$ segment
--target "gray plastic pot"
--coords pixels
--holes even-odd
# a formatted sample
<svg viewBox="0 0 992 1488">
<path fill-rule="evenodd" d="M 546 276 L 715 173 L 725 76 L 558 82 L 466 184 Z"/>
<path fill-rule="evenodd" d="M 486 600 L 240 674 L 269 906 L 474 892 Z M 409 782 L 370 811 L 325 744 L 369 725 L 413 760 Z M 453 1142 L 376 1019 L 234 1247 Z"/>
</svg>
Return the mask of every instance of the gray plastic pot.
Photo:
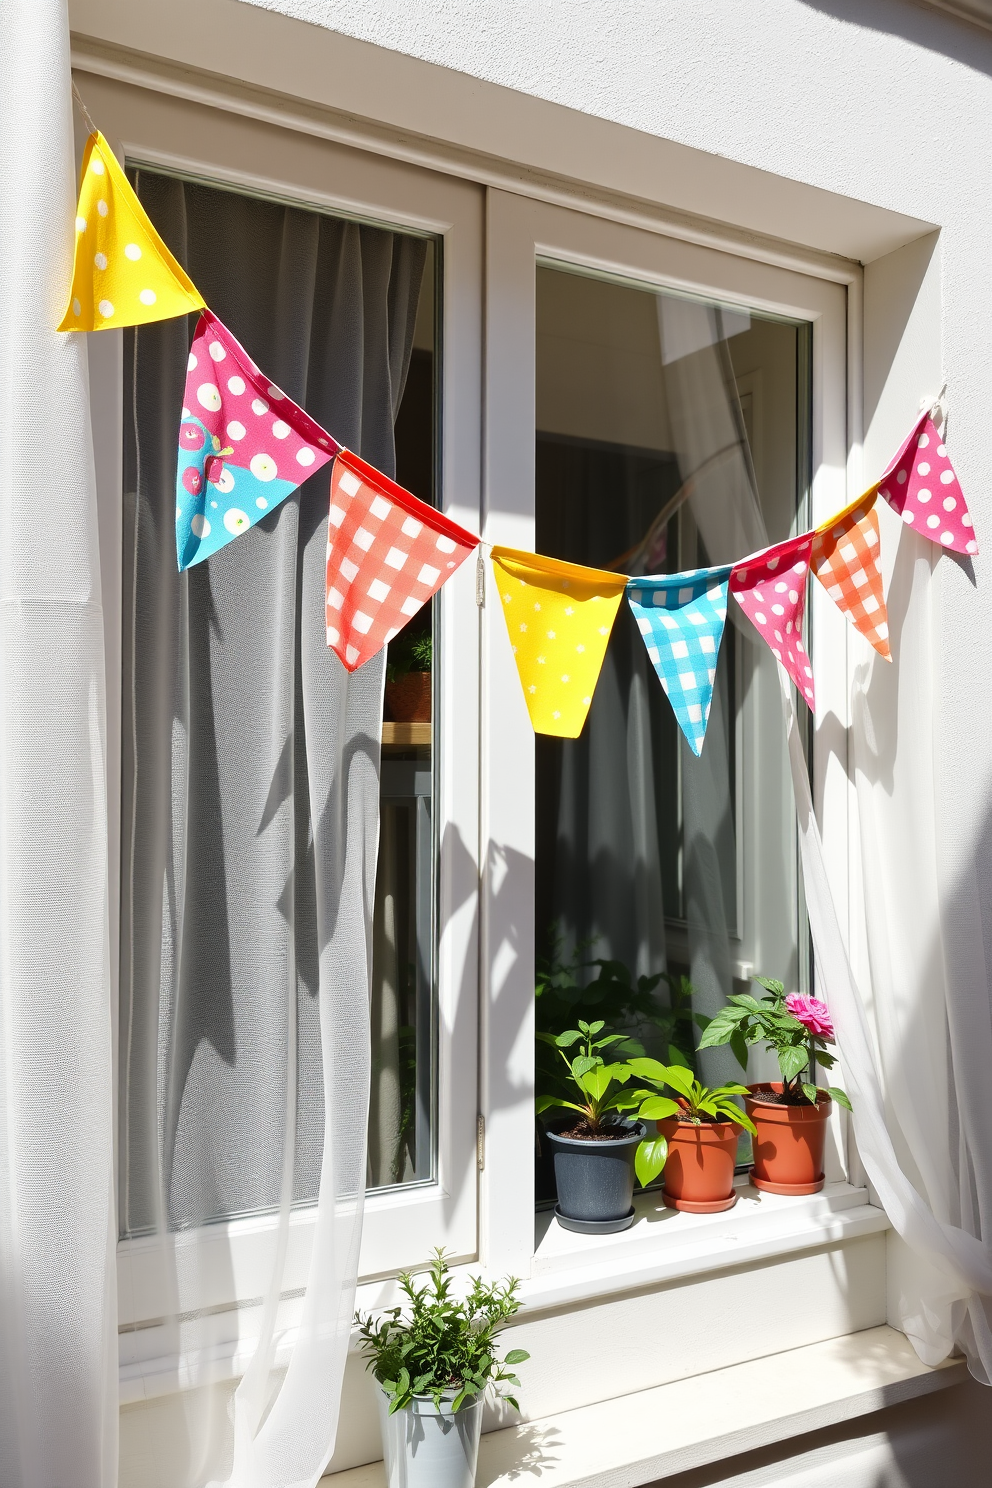
<svg viewBox="0 0 992 1488">
<path fill-rule="evenodd" d="M 572 1124 L 569 1119 L 551 1124 L 546 1131 L 554 1154 L 555 1175 L 558 1197 L 558 1219 L 569 1227 L 569 1222 L 582 1229 L 625 1228 L 633 1219 L 632 1201 L 635 1177 L 634 1163 L 637 1147 L 646 1134 L 646 1127 L 640 1122 L 617 1123 L 630 1133 L 625 1139 L 606 1141 L 591 1141 L 559 1136 L 557 1129 Z"/>
<path fill-rule="evenodd" d="M 377 1389 L 387 1488 L 474 1488 L 483 1412 L 481 1399 L 453 1414 L 449 1406 L 455 1397 L 453 1391 L 438 1408 L 430 1398 L 415 1397 L 409 1407 L 388 1415 L 388 1396 L 381 1389 Z"/>
</svg>

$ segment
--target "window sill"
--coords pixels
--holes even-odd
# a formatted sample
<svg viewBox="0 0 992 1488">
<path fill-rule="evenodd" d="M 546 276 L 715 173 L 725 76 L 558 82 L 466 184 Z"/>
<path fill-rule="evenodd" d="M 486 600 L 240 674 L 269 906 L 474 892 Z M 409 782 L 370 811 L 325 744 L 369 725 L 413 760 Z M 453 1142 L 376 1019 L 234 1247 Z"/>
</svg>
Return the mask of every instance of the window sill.
<svg viewBox="0 0 992 1488">
<path fill-rule="evenodd" d="M 884 1212 L 868 1203 L 866 1191 L 844 1182 L 829 1183 L 820 1194 L 799 1198 L 760 1194 L 743 1177 L 736 1183 L 741 1197 L 733 1210 L 717 1215 L 688 1215 L 665 1208 L 659 1193 L 639 1194 L 634 1200 L 638 1215 L 632 1227 L 621 1234 L 598 1237 L 580 1236 L 559 1227 L 550 1213 L 538 1214 L 533 1276 L 521 1285 L 521 1317 L 676 1280 L 688 1279 L 858 1239 L 890 1228 Z M 237 1310 L 218 1309 L 203 1321 L 203 1346 L 183 1358 L 158 1356 L 155 1328 L 122 1334 L 120 1374 L 121 1402 L 134 1403 L 188 1387 L 190 1382 L 211 1383 L 239 1377 L 252 1354 L 258 1306 Z M 395 1305 L 401 1300 L 393 1278 L 360 1285 L 356 1304 L 364 1311 Z M 281 1334 L 276 1360 L 288 1360 L 294 1339 L 299 1300 L 287 1298 L 286 1331 Z M 456 1274 L 470 1276 L 479 1270 L 477 1262 L 455 1267 Z"/>
<path fill-rule="evenodd" d="M 550 1488 L 632 1488 L 854 1418 L 966 1379 L 965 1363 L 954 1359 L 934 1368 L 921 1364 L 904 1334 L 882 1326 L 689 1378 L 485 1435 L 480 1450 L 477 1488 L 508 1488 L 524 1475 Z M 379 1462 L 325 1477 L 322 1481 L 340 1488 L 385 1488 L 383 1464 Z M 721 1401 L 719 1413 L 712 1410 L 713 1399 Z"/>
<path fill-rule="evenodd" d="M 538 1215 L 533 1276 L 520 1293 L 528 1309 L 552 1307 L 659 1282 L 689 1277 L 881 1232 L 890 1227 L 885 1212 L 869 1203 L 867 1191 L 844 1182 L 828 1183 L 819 1194 L 796 1198 L 760 1193 L 743 1176 L 737 1180 L 738 1204 L 731 1210 L 717 1215 L 693 1215 L 666 1208 L 659 1193 L 638 1194 L 634 1201 L 637 1214 L 632 1227 L 618 1234 L 595 1237 L 575 1234 L 558 1225 L 549 1211 Z"/>
</svg>

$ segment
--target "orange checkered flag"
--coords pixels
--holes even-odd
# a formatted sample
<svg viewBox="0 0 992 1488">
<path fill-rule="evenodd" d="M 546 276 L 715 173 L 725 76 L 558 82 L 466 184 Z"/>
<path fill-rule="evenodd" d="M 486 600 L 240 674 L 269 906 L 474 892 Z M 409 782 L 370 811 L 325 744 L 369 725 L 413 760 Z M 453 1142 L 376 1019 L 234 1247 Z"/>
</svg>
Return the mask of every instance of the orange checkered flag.
<svg viewBox="0 0 992 1488">
<path fill-rule="evenodd" d="M 811 558 L 812 571 L 841 610 L 847 613 L 855 627 L 884 659 L 891 660 L 886 609 L 879 563 L 880 546 L 878 517 L 875 509 L 876 491 L 872 490 L 815 533 Z"/>
</svg>

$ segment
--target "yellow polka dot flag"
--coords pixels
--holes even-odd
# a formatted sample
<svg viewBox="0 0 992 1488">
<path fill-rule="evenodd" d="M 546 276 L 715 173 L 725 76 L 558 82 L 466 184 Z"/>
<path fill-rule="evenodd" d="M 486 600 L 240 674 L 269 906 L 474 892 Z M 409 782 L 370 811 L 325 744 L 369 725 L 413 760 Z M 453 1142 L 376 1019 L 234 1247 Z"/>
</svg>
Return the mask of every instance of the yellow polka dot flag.
<svg viewBox="0 0 992 1488">
<path fill-rule="evenodd" d="M 88 138 L 83 158 L 77 214 L 73 282 L 68 306 L 59 331 L 86 331 L 149 323 L 178 316 L 205 307 L 201 295 L 154 228 L 104 137 L 97 131 Z"/>
<path fill-rule="evenodd" d="M 534 732 L 569 738 L 577 738 L 582 731 L 602 665 L 615 618 L 627 581 L 627 577 L 505 547 L 493 547 L 491 555 L 503 613 Z"/>
</svg>

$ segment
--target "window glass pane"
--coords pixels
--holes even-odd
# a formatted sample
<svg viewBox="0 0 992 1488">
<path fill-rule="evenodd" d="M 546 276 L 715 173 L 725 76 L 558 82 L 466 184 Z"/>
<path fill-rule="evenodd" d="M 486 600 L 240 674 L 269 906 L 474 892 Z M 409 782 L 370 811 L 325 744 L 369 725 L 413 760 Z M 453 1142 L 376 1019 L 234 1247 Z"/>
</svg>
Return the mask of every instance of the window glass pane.
<svg viewBox="0 0 992 1488">
<path fill-rule="evenodd" d="M 314 863 L 311 799 L 329 799 L 327 732 L 319 697 L 329 663 L 324 641 L 323 582 L 329 472 L 326 468 L 211 559 L 178 575 L 174 539 L 176 451 L 188 352 L 196 316 L 125 332 L 121 998 L 121 1231 L 125 1235 L 192 1226 L 276 1207 L 290 1146 L 293 1202 L 311 1203 L 319 1187 L 325 1120 L 317 989 L 320 940 Z M 431 501 L 434 487 L 437 244 L 431 239 L 142 169 L 130 172 L 145 208 L 210 305 L 273 381 L 366 459 Z M 384 751 L 382 844 L 375 921 L 371 1185 L 430 1175 L 433 1149 L 433 844 L 431 814 L 430 673 L 425 724 L 396 725 Z M 433 616 L 427 611 L 418 628 L 429 639 Z"/>
<path fill-rule="evenodd" d="M 432 811 L 433 661 L 436 601 L 430 602 L 389 646 L 383 729 L 380 838 L 374 924 L 372 1015 L 372 1089 L 369 1136 L 369 1184 L 375 1188 L 431 1179 L 434 1171 L 433 1106 L 435 1043 L 433 930 L 435 849 Z M 421 291 L 407 384 L 395 427 L 397 480 L 427 503 L 435 501 L 435 244 L 430 244 Z"/>
<path fill-rule="evenodd" d="M 797 869 L 796 831 L 774 657 L 732 600 L 719 658 L 705 746 L 698 760 L 684 741 L 627 604 L 622 603 L 587 722 L 579 740 L 537 737 L 537 860 L 538 1026 L 557 1032 L 572 1025 L 580 987 L 580 1010 L 633 1030 L 650 1053 L 665 1058 L 674 1042 L 709 1085 L 741 1077 L 729 1049 L 695 1052 L 695 1013 L 711 1015 L 753 970 L 798 986 L 808 977 L 808 947 Z M 810 327 L 544 263 L 537 269 L 536 547 L 551 556 L 637 576 L 726 563 L 801 529 L 809 477 Z M 556 973 L 561 990 L 546 986 L 546 973 Z"/>
</svg>

